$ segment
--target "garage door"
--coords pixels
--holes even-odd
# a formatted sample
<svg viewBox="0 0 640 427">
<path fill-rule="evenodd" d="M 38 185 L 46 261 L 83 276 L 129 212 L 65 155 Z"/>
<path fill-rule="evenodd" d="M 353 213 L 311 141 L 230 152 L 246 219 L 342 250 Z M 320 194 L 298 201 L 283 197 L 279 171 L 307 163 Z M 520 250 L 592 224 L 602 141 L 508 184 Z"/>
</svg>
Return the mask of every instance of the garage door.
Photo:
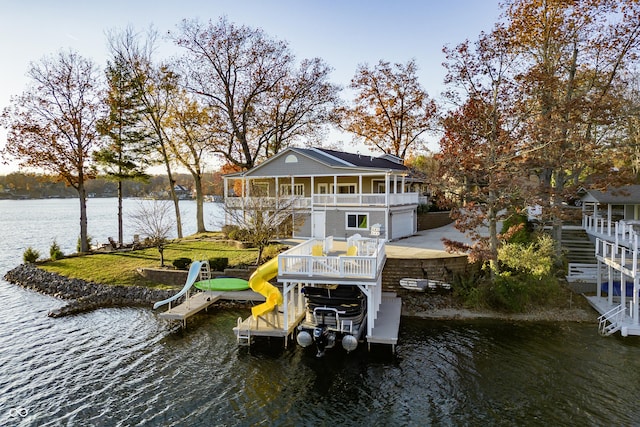
<svg viewBox="0 0 640 427">
<path fill-rule="evenodd" d="M 396 239 L 412 235 L 414 231 L 414 215 L 413 211 L 407 211 L 403 212 L 394 212 L 392 216 L 392 234 L 391 239 Z"/>
</svg>

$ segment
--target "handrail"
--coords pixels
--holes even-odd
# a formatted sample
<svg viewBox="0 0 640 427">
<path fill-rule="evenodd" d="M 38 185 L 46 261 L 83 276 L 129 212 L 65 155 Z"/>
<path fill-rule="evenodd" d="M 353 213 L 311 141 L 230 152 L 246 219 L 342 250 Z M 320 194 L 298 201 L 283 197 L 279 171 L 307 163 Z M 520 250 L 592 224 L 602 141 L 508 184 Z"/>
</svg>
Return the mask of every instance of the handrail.
<svg viewBox="0 0 640 427">
<path fill-rule="evenodd" d="M 173 296 L 164 300 L 155 303 L 152 309 L 156 309 L 162 305 L 169 304 L 187 293 L 192 286 L 197 280 L 199 276 L 201 268 L 202 262 L 198 261 L 194 261 L 191 265 L 189 271 L 186 282 L 182 290 Z"/>
</svg>

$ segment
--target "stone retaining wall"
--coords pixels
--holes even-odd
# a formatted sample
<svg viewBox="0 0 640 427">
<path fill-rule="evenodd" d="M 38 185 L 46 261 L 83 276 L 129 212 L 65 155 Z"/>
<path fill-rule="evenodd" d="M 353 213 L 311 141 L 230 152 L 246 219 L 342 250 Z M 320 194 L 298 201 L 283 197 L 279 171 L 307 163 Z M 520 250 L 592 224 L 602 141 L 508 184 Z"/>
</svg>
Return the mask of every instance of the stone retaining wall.
<svg viewBox="0 0 640 427">
<path fill-rule="evenodd" d="M 437 228 L 452 223 L 453 221 L 450 217 L 450 211 L 445 211 L 443 212 L 431 212 L 418 214 L 417 221 L 417 231 L 426 230 Z"/>
<path fill-rule="evenodd" d="M 382 283 L 384 291 L 394 291 L 400 295 L 407 292 L 410 292 L 401 287 L 399 283 L 402 278 L 428 279 L 442 281 L 448 283 L 452 283 L 455 276 L 466 272 L 470 267 L 466 256 L 460 256 L 456 257 L 427 259 L 402 259 L 388 258 L 384 267 L 382 275 Z"/>
</svg>

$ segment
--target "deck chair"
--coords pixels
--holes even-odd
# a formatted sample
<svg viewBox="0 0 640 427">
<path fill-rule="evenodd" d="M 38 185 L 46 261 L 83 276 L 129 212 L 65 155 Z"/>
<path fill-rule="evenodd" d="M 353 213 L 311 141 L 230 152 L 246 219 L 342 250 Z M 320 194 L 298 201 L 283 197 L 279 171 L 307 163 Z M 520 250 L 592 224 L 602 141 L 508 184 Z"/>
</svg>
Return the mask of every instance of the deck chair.
<svg viewBox="0 0 640 427">
<path fill-rule="evenodd" d="M 311 255 L 314 256 L 324 256 L 323 245 L 321 244 L 315 244 L 317 245 L 313 245 L 312 248 Z"/>
<path fill-rule="evenodd" d="M 351 247 L 350 245 L 347 249 L 346 255 L 349 256 L 357 256 L 358 254 L 358 250 L 357 246 L 353 245 Z"/>
</svg>

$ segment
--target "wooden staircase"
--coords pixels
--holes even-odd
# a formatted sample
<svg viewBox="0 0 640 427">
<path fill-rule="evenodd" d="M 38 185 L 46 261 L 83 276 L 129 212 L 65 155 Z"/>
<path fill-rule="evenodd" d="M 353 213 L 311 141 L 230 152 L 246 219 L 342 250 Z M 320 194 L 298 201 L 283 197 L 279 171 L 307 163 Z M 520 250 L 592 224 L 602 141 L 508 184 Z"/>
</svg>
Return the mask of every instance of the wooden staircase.
<svg viewBox="0 0 640 427">
<path fill-rule="evenodd" d="M 562 231 L 562 246 L 565 252 L 568 263 L 587 264 L 592 264 L 595 266 L 597 262 L 595 255 L 595 246 L 589 238 L 585 230 L 580 227 L 574 226 L 565 226 Z"/>
</svg>

